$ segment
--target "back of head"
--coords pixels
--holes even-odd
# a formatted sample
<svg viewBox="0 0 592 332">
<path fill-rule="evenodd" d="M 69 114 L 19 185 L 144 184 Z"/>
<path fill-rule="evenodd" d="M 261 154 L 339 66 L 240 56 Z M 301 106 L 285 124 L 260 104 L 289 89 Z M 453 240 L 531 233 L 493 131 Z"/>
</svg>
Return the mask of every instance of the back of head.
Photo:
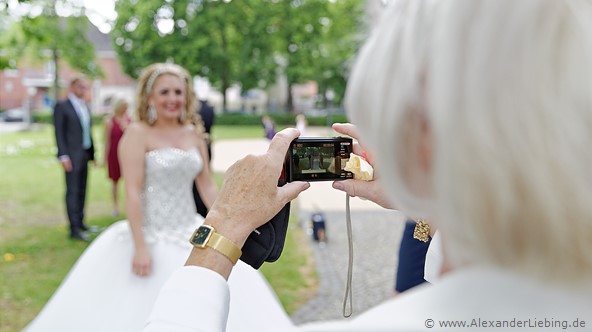
<svg viewBox="0 0 592 332">
<path fill-rule="evenodd" d="M 588 0 L 405 0 L 393 2 L 359 57 L 347 90 L 347 105 L 352 119 L 360 128 L 365 139 L 376 148 L 383 181 L 395 203 L 410 215 L 435 217 L 445 240 L 446 249 L 454 265 L 486 263 L 566 283 L 592 275 L 592 190 L 592 156 L 586 148 L 592 141 L 592 3 Z M 418 162 L 417 146 L 426 123 L 430 129 L 430 141 L 433 152 L 429 172 L 424 174 Z M 409 179 L 417 178 L 418 174 L 424 177 L 428 194 L 413 189 Z"/>
<path fill-rule="evenodd" d="M 124 99 L 117 99 L 113 107 L 113 114 L 117 116 L 119 116 L 123 115 L 127 112 L 128 106 L 128 102 Z"/>
</svg>

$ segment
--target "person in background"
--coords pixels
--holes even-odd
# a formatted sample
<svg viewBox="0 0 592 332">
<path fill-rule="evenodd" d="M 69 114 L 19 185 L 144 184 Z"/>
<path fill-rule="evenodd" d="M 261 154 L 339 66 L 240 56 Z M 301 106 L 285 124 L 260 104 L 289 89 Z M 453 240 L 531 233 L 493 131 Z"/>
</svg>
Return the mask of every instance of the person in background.
<svg viewBox="0 0 592 332">
<path fill-rule="evenodd" d="M 423 283 L 427 280 L 424 279 L 426 256 L 431 241 L 430 237 L 425 243 L 413 237 L 416 226 L 416 222 L 412 220 L 407 220 L 405 224 L 404 229 L 399 248 L 394 290 L 394 295 L 399 294 Z"/>
<path fill-rule="evenodd" d="M 212 143 L 212 139 L 211 134 L 212 128 L 215 122 L 215 112 L 213 106 L 210 105 L 207 100 L 200 100 L 200 104 L 199 113 L 202 121 L 206 136 L 206 141 L 208 149 L 208 155 L 210 163 L 212 159 L 212 153 L 211 149 Z"/>
<path fill-rule="evenodd" d="M 300 133 L 300 136 L 306 136 L 307 121 L 305 115 L 303 114 L 298 114 L 296 117 L 296 129 L 298 129 Z"/>
<path fill-rule="evenodd" d="M 105 119 L 105 131 L 104 135 L 105 141 L 105 160 L 108 170 L 108 176 L 112 183 L 112 198 L 113 204 L 112 217 L 119 215 L 118 184 L 121 174 L 118 152 L 118 148 L 120 140 L 125 130 L 131 122 L 131 119 L 127 113 L 128 107 L 128 103 L 123 99 L 118 99 L 115 103 L 113 109 L 113 114 Z"/>
<path fill-rule="evenodd" d="M 262 117 L 262 124 L 264 128 L 264 134 L 267 139 L 270 140 L 273 138 L 276 133 L 275 124 L 273 120 L 270 116 L 266 115 L 265 115 L 263 116 Z"/>
<path fill-rule="evenodd" d="M 318 242 L 327 242 L 326 231 L 326 218 L 325 213 L 317 209 L 316 211 L 311 214 L 311 219 L 313 234 L 313 239 Z"/>
<path fill-rule="evenodd" d="M 509 331 L 539 328 L 552 330 L 589 329 L 592 318 L 592 182 L 592 156 L 586 147 L 592 139 L 592 3 L 588 0 L 392 0 L 357 57 L 348 82 L 346 97 L 347 115 L 359 129 L 361 138 L 372 150 L 379 181 L 390 202 L 408 216 L 429 219 L 438 230 L 447 264 L 452 268 L 437 283 L 421 285 L 404 294 L 381 303 L 351 319 L 313 323 L 298 327 L 278 326 L 280 331 L 424 331 L 450 324 L 464 325 L 470 331 L 492 330 L 491 325 Z M 300 134 L 292 127 L 277 133 L 266 154 L 242 158 L 226 172 L 223 188 L 204 222 L 218 234 L 241 248 L 252 231 L 263 224 L 310 184 L 295 181 L 278 188 L 277 184 L 289 145 Z M 207 246 L 193 248 L 185 267 L 178 269 L 164 286 L 144 331 L 224 331 L 229 311 L 228 299 L 235 295 L 225 282 L 235 268 L 226 253 Z"/>
<path fill-rule="evenodd" d="M 25 328 L 26 332 L 58 331 L 63 332 L 136 332 L 142 329 L 161 286 L 174 270 L 183 265 L 190 250 L 189 233 L 204 221 L 196 213 L 191 191 L 191 181 L 196 182 L 207 207 L 211 207 L 217 195 L 217 189 L 211 178 L 203 129 L 198 118 L 197 103 L 192 86 L 193 80 L 182 66 L 172 64 L 156 63 L 143 70 L 138 80 L 136 107 L 137 120 L 128 126 L 119 145 L 119 153 L 126 196 L 126 212 L 128 219 L 115 222 L 100 234 L 83 253 L 38 316 Z M 262 274 L 240 261 L 230 287 L 236 291 L 232 303 L 236 312 L 230 319 L 230 326 L 240 327 L 251 320 L 274 322 L 256 311 L 267 306 L 253 305 L 255 299 L 276 300 Z M 273 306 L 268 312 L 276 312 Z M 285 316 L 279 316 L 283 320 L 289 319 Z"/>
<path fill-rule="evenodd" d="M 91 130 L 91 114 L 86 102 L 89 85 L 83 77 L 75 77 L 70 81 L 67 98 L 56 103 L 53 116 L 57 149 L 57 155 L 65 173 L 66 189 L 65 199 L 70 231 L 70 238 L 77 240 L 89 241 L 88 231 L 98 231 L 97 227 L 85 225 L 84 217 L 89 161 L 94 161 L 94 147 Z"/>
<path fill-rule="evenodd" d="M 214 108 L 208 104 L 207 100 L 200 100 L 200 107 L 199 112 L 200 116 L 205 132 L 208 156 L 208 163 L 211 167 L 212 153 L 212 147 L 211 149 L 212 142 L 211 129 L 214 124 L 215 115 Z M 197 213 L 204 217 L 204 219 L 207 214 L 208 210 L 203 201 L 198 190 L 197 185 L 193 184 L 193 196 L 196 207 Z"/>
</svg>

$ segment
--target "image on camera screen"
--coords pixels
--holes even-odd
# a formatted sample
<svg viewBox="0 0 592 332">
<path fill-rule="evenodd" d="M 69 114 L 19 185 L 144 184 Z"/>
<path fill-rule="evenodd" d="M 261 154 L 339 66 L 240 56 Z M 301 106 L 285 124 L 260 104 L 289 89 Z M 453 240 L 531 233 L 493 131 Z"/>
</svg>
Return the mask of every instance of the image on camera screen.
<svg viewBox="0 0 592 332">
<path fill-rule="evenodd" d="M 349 154 L 348 147 L 343 146 L 338 143 L 317 142 L 315 143 L 296 143 L 292 145 L 291 158 L 291 181 L 311 181 L 334 180 L 352 178 L 352 173 L 343 170 L 349 158 Z"/>
</svg>

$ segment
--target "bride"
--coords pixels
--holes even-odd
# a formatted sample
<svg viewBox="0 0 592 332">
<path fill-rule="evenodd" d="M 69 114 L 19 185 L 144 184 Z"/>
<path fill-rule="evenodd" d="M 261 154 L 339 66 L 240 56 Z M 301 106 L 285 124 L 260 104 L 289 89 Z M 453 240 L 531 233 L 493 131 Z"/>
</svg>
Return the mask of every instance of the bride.
<svg viewBox="0 0 592 332">
<path fill-rule="evenodd" d="M 193 90 L 191 77 L 185 69 L 175 64 L 153 64 L 144 70 L 139 79 L 136 111 L 139 121 L 129 126 L 119 146 L 119 152 L 126 193 L 126 208 L 128 219 L 113 224 L 98 237 L 81 256 L 61 285 L 38 316 L 24 330 L 28 332 L 43 331 L 95 331 L 126 332 L 141 331 L 162 285 L 176 268 L 183 266 L 191 249 L 187 236 L 204 220 L 197 216 L 192 195 L 192 180 L 196 183 L 208 210 L 216 198 L 217 191 L 208 167 L 206 146 L 197 109 L 197 100 Z M 274 302 L 268 309 L 276 315 L 282 312 L 275 295 L 259 272 L 239 260 L 229 284 L 234 290 L 228 329 L 234 331 L 249 330 L 257 324 L 257 330 L 266 330 L 265 324 L 271 327 L 279 322 L 262 316 L 261 307 L 253 304 Z M 278 320 L 286 323 L 290 320 L 284 313 Z"/>
</svg>

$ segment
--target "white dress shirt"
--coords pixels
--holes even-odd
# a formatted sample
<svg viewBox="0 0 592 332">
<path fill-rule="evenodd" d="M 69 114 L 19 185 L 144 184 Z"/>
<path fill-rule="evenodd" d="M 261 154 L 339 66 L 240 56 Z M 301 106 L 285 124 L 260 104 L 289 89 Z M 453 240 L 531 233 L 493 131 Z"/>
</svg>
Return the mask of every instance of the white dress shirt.
<svg viewBox="0 0 592 332">
<path fill-rule="evenodd" d="M 91 124 L 90 117 L 90 113 L 86 105 L 85 101 L 81 99 L 70 93 L 68 94 L 68 98 L 73 105 L 76 112 L 80 120 L 82 128 L 83 140 L 83 148 L 87 149 L 91 147 L 91 139 L 90 130 Z"/>
</svg>

